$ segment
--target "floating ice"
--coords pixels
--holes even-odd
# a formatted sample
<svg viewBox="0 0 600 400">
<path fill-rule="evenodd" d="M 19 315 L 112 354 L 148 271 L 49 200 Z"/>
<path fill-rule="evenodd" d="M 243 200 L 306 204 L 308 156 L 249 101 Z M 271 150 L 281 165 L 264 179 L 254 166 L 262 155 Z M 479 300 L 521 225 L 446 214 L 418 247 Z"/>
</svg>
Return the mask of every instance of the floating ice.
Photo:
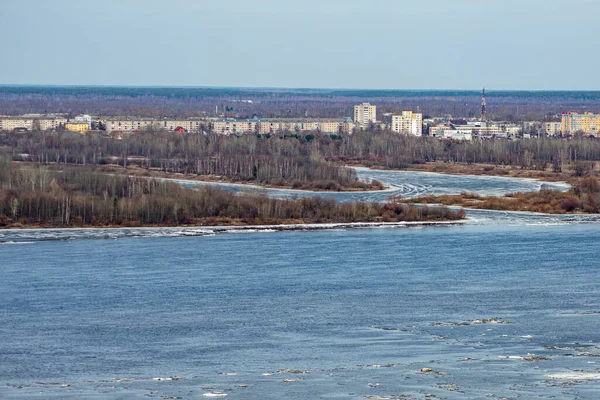
<svg viewBox="0 0 600 400">
<path fill-rule="evenodd" d="M 573 380 L 600 380 L 600 373 L 596 372 L 565 372 L 561 373 L 549 374 L 545 376 L 550 379 Z"/>
</svg>

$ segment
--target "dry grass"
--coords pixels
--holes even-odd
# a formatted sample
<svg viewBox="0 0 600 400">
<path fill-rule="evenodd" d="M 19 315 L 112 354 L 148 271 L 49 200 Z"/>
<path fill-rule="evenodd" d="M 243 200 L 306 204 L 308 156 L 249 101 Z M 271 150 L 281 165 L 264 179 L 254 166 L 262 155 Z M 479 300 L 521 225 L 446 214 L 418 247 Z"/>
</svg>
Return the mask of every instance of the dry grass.
<svg viewBox="0 0 600 400">
<path fill-rule="evenodd" d="M 481 196 L 471 193 L 463 193 L 459 195 L 424 196 L 415 198 L 398 200 L 405 203 L 422 204 L 439 204 L 448 206 L 452 205 L 475 209 L 482 209 L 512 211 L 522 211 L 555 214 L 562 214 L 575 211 L 580 208 L 574 199 L 579 199 L 568 192 L 563 192 L 547 190 L 542 190 L 538 192 L 521 192 L 509 194 L 503 197 L 489 196 Z"/>
</svg>

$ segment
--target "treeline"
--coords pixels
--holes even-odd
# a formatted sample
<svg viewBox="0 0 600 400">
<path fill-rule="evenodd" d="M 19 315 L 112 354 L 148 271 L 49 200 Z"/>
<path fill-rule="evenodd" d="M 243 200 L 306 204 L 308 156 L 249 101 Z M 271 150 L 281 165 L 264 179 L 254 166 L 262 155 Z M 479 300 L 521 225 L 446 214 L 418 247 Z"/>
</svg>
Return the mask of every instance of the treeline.
<svg viewBox="0 0 600 400">
<path fill-rule="evenodd" d="M 3 137 L 3 144 L 10 148 L 13 159 L 45 164 L 50 163 L 88 165 L 118 164 L 124 166 L 137 166 L 150 169 L 158 169 L 163 172 L 219 176 L 224 176 L 233 181 L 256 182 L 269 185 L 291 187 L 301 189 L 350 190 L 382 189 L 380 182 L 367 183 L 358 181 L 354 170 L 336 165 L 324 158 L 320 143 L 310 141 L 311 136 L 282 137 L 278 136 L 254 136 L 230 137 L 213 134 L 176 134 L 169 132 L 148 132 L 129 135 L 121 141 L 97 134 L 81 135 L 68 132 L 29 132 L 22 134 L 10 133 Z"/>
<path fill-rule="evenodd" d="M 215 114 L 215 109 L 229 117 L 250 118 L 256 115 L 260 118 L 303 117 L 335 118 L 353 116 L 353 105 L 367 101 L 377 105 L 380 113 L 397 113 L 403 110 L 421 110 L 425 115 L 440 116 L 451 115 L 455 118 L 469 118 L 480 116 L 481 95 L 479 91 L 401 91 L 379 90 L 330 90 L 175 88 L 77 87 L 18 87 L 2 86 L 0 90 L 0 108 L 5 114 L 43 113 L 52 112 L 109 116 L 129 115 L 151 117 L 198 117 Z M 497 120 L 547 120 L 564 111 L 584 109 L 594 111 L 600 109 L 600 97 L 597 92 L 532 92 L 490 91 L 488 95 L 488 117 Z"/>
<path fill-rule="evenodd" d="M 250 181 L 279 185 L 286 184 L 290 186 L 297 182 L 299 187 L 308 182 L 333 182 L 343 187 L 351 187 L 356 178 L 354 170 L 340 167 L 344 164 L 359 164 L 389 168 L 402 168 L 433 161 L 464 164 L 482 163 L 536 170 L 552 169 L 559 173 L 565 166 L 600 160 L 600 141 L 585 138 L 559 139 L 542 138 L 529 140 L 482 140 L 470 142 L 446 141 L 425 137 L 410 137 L 389 132 L 359 132 L 353 135 L 336 135 L 308 134 L 227 136 L 214 134 L 179 134 L 160 132 L 133 134 L 118 140 L 97 134 L 80 135 L 67 132 L 29 132 L 0 134 L 0 141 L 17 161 L 21 159 L 43 164 L 48 163 L 77 164 L 82 165 L 116 163 L 125 166 L 134 164 L 144 168 L 155 168 L 168 172 L 225 176 L 233 180 Z"/>
<path fill-rule="evenodd" d="M 600 141 L 588 138 L 578 137 L 567 140 L 562 139 L 540 138 L 529 140 L 493 140 L 457 141 L 443 141 L 427 137 L 417 138 L 385 132 L 360 132 L 346 138 L 337 152 L 326 154 L 328 159 L 391 168 L 403 168 L 411 165 L 438 161 L 442 162 L 471 164 L 476 163 L 518 167 L 525 169 L 544 170 L 551 167 L 555 172 L 560 172 L 564 166 L 584 162 L 600 160 Z"/>
<path fill-rule="evenodd" d="M 349 203 L 337 203 L 334 199 L 304 198 L 295 200 L 270 198 L 265 195 L 241 195 L 210 187 L 202 187 L 196 190 L 179 186 L 173 183 L 144 178 L 108 175 L 95 172 L 89 167 L 66 167 L 59 171 L 50 170 L 38 165 L 16 169 L 8 158 L 0 158 L 0 227 L 31 226 L 133 226 L 166 225 L 281 224 L 292 223 L 431 221 L 464 219 L 464 211 L 453 211 L 443 207 L 418 207 L 396 203 L 353 202 Z"/>
</svg>

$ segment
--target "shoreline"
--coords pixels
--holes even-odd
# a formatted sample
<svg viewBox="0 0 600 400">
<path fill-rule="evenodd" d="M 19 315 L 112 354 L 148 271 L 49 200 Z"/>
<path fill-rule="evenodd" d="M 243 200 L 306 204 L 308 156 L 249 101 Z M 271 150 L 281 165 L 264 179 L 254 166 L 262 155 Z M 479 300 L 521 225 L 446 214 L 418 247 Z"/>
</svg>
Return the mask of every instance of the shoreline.
<svg viewBox="0 0 600 400">
<path fill-rule="evenodd" d="M 94 169 L 98 169 L 99 172 L 132 177 L 143 177 L 153 179 L 176 181 L 204 184 L 227 185 L 260 189 L 282 190 L 298 192 L 316 193 L 320 192 L 329 193 L 353 193 L 384 192 L 394 188 L 385 185 L 381 188 L 376 188 L 372 186 L 367 189 L 347 187 L 342 187 L 341 190 L 336 190 L 301 187 L 296 189 L 291 185 L 282 185 L 265 184 L 255 181 L 235 181 L 225 176 L 209 175 L 200 175 L 181 173 L 174 173 L 151 169 L 152 170 L 134 167 L 122 167 L 114 165 L 91 165 Z M 371 185 L 369 182 L 357 181 L 367 185 Z M 22 163 L 24 164 L 31 165 L 31 163 Z M 47 164 L 53 166 L 58 164 Z"/>
<path fill-rule="evenodd" d="M 573 175 L 564 172 L 558 173 L 547 171 L 525 170 L 512 167 L 496 166 L 488 164 L 470 164 L 433 162 L 425 164 L 416 164 L 412 166 L 404 168 L 388 168 L 376 165 L 370 166 L 363 164 L 346 164 L 345 166 L 357 169 L 361 169 L 377 171 L 394 171 L 417 172 L 447 175 L 466 176 L 493 177 L 502 178 L 525 179 L 535 180 L 540 182 L 565 183 L 575 178 Z M 487 168 L 493 168 L 488 171 L 484 170 Z"/>
<path fill-rule="evenodd" d="M 11 232 L 33 232 L 37 231 L 44 232 L 53 231 L 70 232 L 86 230 L 94 231 L 107 230 L 117 231 L 118 230 L 130 231 L 139 230 L 171 230 L 184 232 L 181 236 L 200 236 L 209 234 L 250 231 L 254 232 L 259 231 L 271 232 L 274 231 L 299 231 L 320 230 L 343 229 L 377 228 L 384 227 L 408 227 L 464 225 L 468 220 L 467 218 L 460 220 L 436 221 L 417 221 L 383 222 L 315 223 L 303 223 L 280 225 L 245 225 L 241 226 L 231 225 L 206 225 L 149 226 L 128 227 L 108 226 L 57 227 L 39 227 L 41 226 L 0 228 L 0 233 Z M 185 230 L 192 234 L 186 235 Z"/>
</svg>

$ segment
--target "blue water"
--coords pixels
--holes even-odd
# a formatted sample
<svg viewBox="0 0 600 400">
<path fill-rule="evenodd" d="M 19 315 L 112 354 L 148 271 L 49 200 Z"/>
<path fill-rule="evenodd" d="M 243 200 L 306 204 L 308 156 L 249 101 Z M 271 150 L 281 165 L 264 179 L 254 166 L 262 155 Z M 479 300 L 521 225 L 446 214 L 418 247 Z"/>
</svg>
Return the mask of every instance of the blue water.
<svg viewBox="0 0 600 400">
<path fill-rule="evenodd" d="M 232 399 L 363 399 L 368 397 L 425 399 L 428 393 L 444 399 L 506 398 L 515 399 L 599 399 L 600 380 L 588 379 L 600 376 L 600 278 L 597 222 L 591 217 L 582 220 L 538 215 L 476 212 L 466 224 L 457 226 L 252 232 L 232 233 L 187 228 L 19 231 L 0 231 L 0 398 L 128 398 L 204 398 L 204 394 L 221 393 Z M 495 317 L 499 323 L 478 324 L 471 321 Z M 524 359 L 531 354 L 549 359 Z M 180 375 L 178 380 L 153 380 Z M 572 377 L 557 375 L 566 372 L 579 375 Z"/>
</svg>

